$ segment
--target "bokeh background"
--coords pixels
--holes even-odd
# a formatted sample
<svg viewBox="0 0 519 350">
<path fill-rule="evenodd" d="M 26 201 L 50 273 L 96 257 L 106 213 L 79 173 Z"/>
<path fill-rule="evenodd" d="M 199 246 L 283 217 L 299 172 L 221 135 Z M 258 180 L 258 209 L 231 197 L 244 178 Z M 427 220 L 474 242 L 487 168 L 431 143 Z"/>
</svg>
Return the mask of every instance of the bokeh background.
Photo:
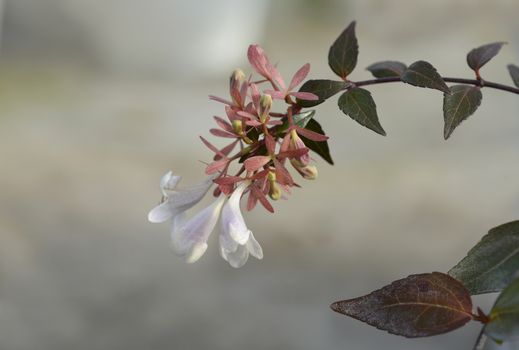
<svg viewBox="0 0 519 350">
<path fill-rule="evenodd" d="M 186 265 L 169 250 L 169 226 L 148 224 L 145 215 L 159 201 L 158 179 L 169 169 L 184 176 L 184 185 L 202 180 L 204 164 L 210 155 L 197 138 L 213 126 L 212 115 L 222 115 L 222 106 L 207 99 L 208 94 L 226 96 L 228 76 L 236 66 L 250 72 L 245 58 L 248 43 L 260 43 L 287 78 L 303 63 L 312 63 L 311 78 L 333 78 L 326 59 L 329 46 L 350 21 L 356 20 L 361 55 L 352 79 L 368 79 L 367 65 L 384 58 L 408 62 L 429 59 L 444 76 L 472 77 L 464 58 L 469 49 L 485 43 L 506 40 L 510 44 L 482 70 L 487 79 L 511 84 L 505 65 L 519 62 L 519 3 L 514 0 L 291 1 L 69 0 L 0 0 L 2 18 L 0 60 L 0 350 L 122 349 L 127 350 L 161 349 L 470 349 L 480 327 L 474 323 L 452 333 L 427 339 L 409 340 L 387 334 L 329 311 L 331 301 L 359 296 L 409 274 L 450 269 L 491 227 L 519 218 L 519 101 L 515 95 L 485 89 L 482 107 L 445 142 L 442 137 L 441 93 L 397 84 L 370 87 L 388 136 L 382 137 L 356 124 L 337 110 L 335 98 L 318 107 L 317 117 L 329 136 L 335 167 L 316 158 L 320 174 L 318 181 L 308 182 L 287 201 L 277 202 L 274 216 L 260 208 L 244 216 L 266 252 L 263 262 L 252 259 L 237 271 L 220 259 L 214 234 L 207 253 L 196 265 Z M 475 298 L 487 311 L 496 295 Z"/>
</svg>

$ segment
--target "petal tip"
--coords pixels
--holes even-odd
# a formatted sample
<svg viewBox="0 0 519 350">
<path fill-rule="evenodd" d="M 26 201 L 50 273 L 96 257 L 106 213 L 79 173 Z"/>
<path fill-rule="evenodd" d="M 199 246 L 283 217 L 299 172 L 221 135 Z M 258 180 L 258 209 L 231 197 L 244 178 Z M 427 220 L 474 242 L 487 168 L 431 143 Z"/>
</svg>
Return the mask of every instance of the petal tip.
<svg viewBox="0 0 519 350">
<path fill-rule="evenodd" d="M 200 242 L 202 243 L 197 243 L 193 245 L 193 246 L 190 250 L 184 257 L 185 262 L 189 264 L 195 263 L 197 261 L 202 257 L 207 249 L 208 245 L 204 242 Z"/>
</svg>

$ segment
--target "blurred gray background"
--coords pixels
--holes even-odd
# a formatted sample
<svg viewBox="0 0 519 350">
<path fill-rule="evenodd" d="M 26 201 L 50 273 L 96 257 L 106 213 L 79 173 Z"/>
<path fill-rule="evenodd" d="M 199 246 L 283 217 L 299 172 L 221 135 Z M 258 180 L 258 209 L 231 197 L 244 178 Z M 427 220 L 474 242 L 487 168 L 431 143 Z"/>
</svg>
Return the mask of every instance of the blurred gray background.
<svg viewBox="0 0 519 350">
<path fill-rule="evenodd" d="M 239 271 L 228 266 L 218 255 L 214 233 L 207 253 L 196 265 L 186 265 L 169 250 L 169 226 L 148 224 L 145 215 L 159 201 L 158 179 L 169 169 L 184 176 L 184 185 L 201 180 L 209 154 L 197 138 L 213 126 L 212 115 L 222 115 L 222 106 L 207 99 L 209 93 L 226 97 L 228 76 L 236 66 L 250 72 L 246 59 L 248 43 L 261 43 L 287 79 L 306 61 L 312 64 L 311 78 L 333 78 L 326 59 L 329 46 L 350 21 L 356 19 L 360 50 L 358 67 L 351 78 L 357 80 L 370 78 L 364 67 L 384 58 L 409 62 L 427 58 L 445 76 L 472 77 L 465 63 L 466 52 L 480 44 L 504 40 L 510 43 L 481 72 L 490 80 L 511 84 L 505 65 L 519 62 L 519 3 L 514 0 L 283 1 L 65 0 L 0 0 L 2 12 L 0 75 L 0 350 L 122 349 L 129 350 L 158 349 L 470 349 L 480 327 L 474 323 L 452 333 L 427 339 L 409 340 L 391 335 L 329 311 L 331 301 L 359 296 L 409 274 L 450 269 L 491 227 L 519 218 L 519 99 L 514 95 L 485 89 L 482 107 L 446 141 L 442 140 L 441 93 L 393 83 L 371 87 L 387 137 L 381 137 L 355 123 L 338 111 L 335 98 L 318 107 L 317 118 L 328 133 L 335 167 L 317 158 L 319 180 L 305 183 L 286 201 L 277 202 L 274 216 L 259 208 L 244 216 L 265 250 L 264 261 L 251 260 Z M 495 294 L 475 299 L 487 311 Z"/>
</svg>

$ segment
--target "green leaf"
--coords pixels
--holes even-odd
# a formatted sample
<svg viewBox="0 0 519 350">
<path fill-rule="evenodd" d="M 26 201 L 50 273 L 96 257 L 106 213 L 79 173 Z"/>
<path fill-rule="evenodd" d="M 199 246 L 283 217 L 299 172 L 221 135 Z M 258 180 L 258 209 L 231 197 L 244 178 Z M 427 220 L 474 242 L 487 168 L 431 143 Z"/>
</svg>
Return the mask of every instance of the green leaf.
<svg viewBox="0 0 519 350">
<path fill-rule="evenodd" d="M 297 126 L 301 127 L 305 127 L 310 120 L 315 116 L 315 110 L 309 110 L 298 114 L 292 115 L 292 119 Z M 285 118 L 284 123 L 276 127 L 276 135 L 280 137 L 287 131 L 289 127 L 289 123 L 287 118 Z"/>
<path fill-rule="evenodd" d="M 381 61 L 383 62 L 378 62 L 371 65 L 366 68 L 369 71 L 377 78 L 390 77 L 400 77 L 407 68 L 406 64 L 396 61 Z"/>
<path fill-rule="evenodd" d="M 293 122 L 298 126 L 304 128 L 307 124 L 315 115 L 315 110 L 310 110 L 294 115 L 293 116 Z"/>
<path fill-rule="evenodd" d="M 412 64 L 402 73 L 401 78 L 402 81 L 415 86 L 427 88 L 436 89 L 444 92 L 445 93 L 450 93 L 449 89 L 435 68 L 429 63 L 425 61 L 417 61 Z"/>
<path fill-rule="evenodd" d="M 472 319 L 472 303 L 470 295 L 466 288 L 459 282 L 453 278 L 443 273 L 434 272 L 424 274 L 412 275 L 396 281 L 391 284 L 369 294 L 358 298 L 335 302 L 330 306 L 333 310 L 394 334 L 412 338 L 430 336 L 451 331 L 462 326 Z"/>
<path fill-rule="evenodd" d="M 319 142 L 311 140 L 301 135 L 299 136 L 303 141 L 308 148 L 316 153 L 320 156 L 326 161 L 333 166 L 334 163 L 331 157 L 327 141 L 323 141 Z M 306 125 L 306 129 L 316 132 L 320 134 L 325 135 L 325 133 L 322 128 L 320 124 L 314 119 L 310 119 Z"/>
<path fill-rule="evenodd" d="M 456 127 L 476 111 L 480 104 L 482 99 L 482 94 L 479 87 L 467 85 L 455 85 L 450 87 L 450 94 L 444 94 L 443 106 L 444 122 L 444 138 L 448 139 Z"/>
<path fill-rule="evenodd" d="M 355 34 L 355 21 L 353 21 L 339 36 L 330 48 L 328 58 L 328 62 L 331 69 L 339 76 L 344 79 L 352 72 L 356 65 L 358 56 L 358 43 Z"/>
<path fill-rule="evenodd" d="M 497 42 L 493 43 L 487 44 L 471 50 L 467 55 L 467 62 L 470 68 L 471 68 L 478 73 L 479 69 L 495 56 L 498 54 L 502 46 L 507 43 L 503 42 Z"/>
<path fill-rule="evenodd" d="M 508 285 L 498 297 L 490 313 L 490 320 L 485 327 L 485 334 L 491 338 L 500 342 L 519 339 L 519 278 L 517 278 Z"/>
<path fill-rule="evenodd" d="M 302 107 L 311 107 L 323 103 L 327 99 L 334 95 L 340 91 L 346 88 L 349 84 L 342 81 L 324 80 L 309 80 L 304 83 L 301 87 L 299 91 L 302 92 L 309 92 L 313 93 L 319 97 L 319 100 L 315 101 L 297 99 L 297 104 Z"/>
<path fill-rule="evenodd" d="M 468 252 L 467 256 L 451 269 L 448 273 L 466 286 L 473 295 L 500 291 L 510 283 L 519 269 L 519 221 L 513 221 L 491 229 L 488 234 L 483 237 L 481 241 Z"/>
<path fill-rule="evenodd" d="M 507 67 L 511 77 L 516 87 L 519 87 L 519 67 L 515 65 L 511 64 L 510 63 Z"/>
<path fill-rule="evenodd" d="M 385 136 L 386 134 L 379 122 L 376 110 L 376 105 L 369 91 L 361 88 L 351 88 L 340 96 L 338 103 L 339 107 L 342 111 L 360 124 L 372 130 L 381 135 Z"/>
</svg>

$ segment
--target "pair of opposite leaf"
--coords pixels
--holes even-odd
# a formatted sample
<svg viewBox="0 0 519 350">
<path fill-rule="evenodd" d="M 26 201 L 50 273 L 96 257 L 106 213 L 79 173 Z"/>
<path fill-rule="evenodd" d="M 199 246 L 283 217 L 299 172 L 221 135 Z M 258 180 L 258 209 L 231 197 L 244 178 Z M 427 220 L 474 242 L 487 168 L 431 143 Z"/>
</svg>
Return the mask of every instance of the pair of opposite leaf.
<svg viewBox="0 0 519 350">
<path fill-rule="evenodd" d="M 414 86 L 435 89 L 443 92 L 444 138 L 448 138 L 459 124 L 473 114 L 480 105 L 482 98 L 481 88 L 485 85 L 479 73 L 480 68 L 496 55 L 500 50 L 504 42 L 498 42 L 481 46 L 470 51 L 467 56 L 467 62 L 470 68 L 475 72 L 477 80 L 475 85 L 461 84 L 448 87 L 444 80 L 460 81 L 464 79 L 444 79 L 431 64 L 425 61 L 418 61 L 408 66 L 403 63 L 395 61 L 386 61 L 378 62 L 366 67 L 378 80 L 354 83 L 347 78 L 356 66 L 359 51 L 355 30 L 355 22 L 352 22 L 341 34 L 330 48 L 328 57 L 329 65 L 333 72 L 340 77 L 342 81 L 322 79 L 306 81 L 299 91 L 312 92 L 320 98 L 316 101 L 297 101 L 303 107 L 310 107 L 321 103 L 341 91 L 347 90 L 339 96 L 338 105 L 342 112 L 348 115 L 358 123 L 382 135 L 387 135 L 379 121 L 376 109 L 376 105 L 369 91 L 359 86 L 384 82 L 401 81 Z M 519 88 L 519 67 L 509 64 L 508 69 L 515 85 Z"/>
</svg>

